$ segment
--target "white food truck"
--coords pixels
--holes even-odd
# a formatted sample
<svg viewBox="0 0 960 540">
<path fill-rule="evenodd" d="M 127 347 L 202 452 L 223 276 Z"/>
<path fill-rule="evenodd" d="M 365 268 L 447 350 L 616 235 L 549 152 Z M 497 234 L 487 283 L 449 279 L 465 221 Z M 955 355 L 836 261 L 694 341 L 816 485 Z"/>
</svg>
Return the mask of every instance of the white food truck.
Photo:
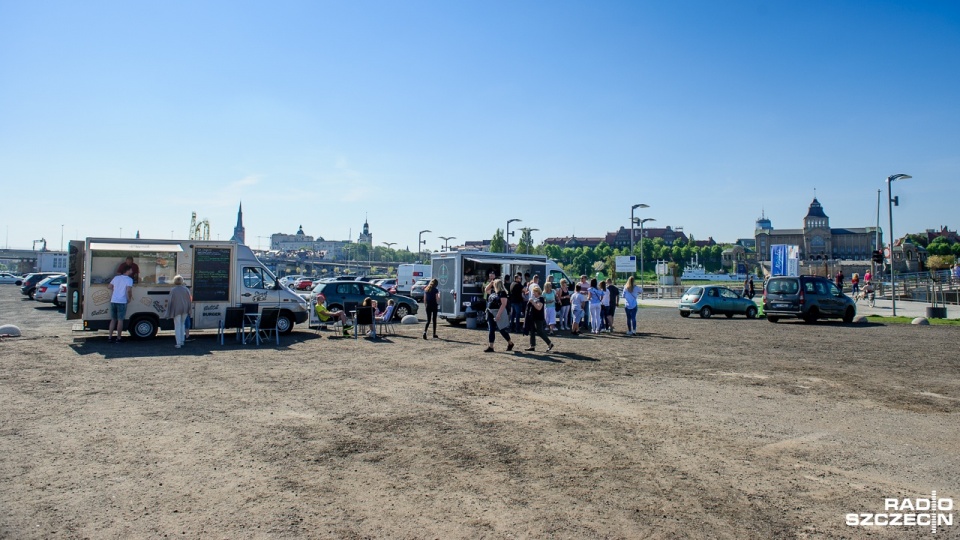
<svg viewBox="0 0 960 540">
<path fill-rule="evenodd" d="M 478 251 L 452 251 L 432 254 L 432 277 L 438 280 L 438 287 L 440 294 L 439 317 L 454 325 L 466 320 L 468 311 L 476 303 L 483 303 L 483 287 L 491 270 L 500 278 L 504 279 L 504 285 L 508 292 L 513 280 L 509 278 L 519 272 L 523 274 L 539 275 L 541 285 L 545 282 L 547 276 L 553 276 L 553 282 L 558 288 L 561 279 L 567 279 L 568 283 L 573 283 L 556 262 L 540 255 L 493 253 Z"/>
<path fill-rule="evenodd" d="M 218 329 L 225 318 L 226 308 L 257 303 L 259 311 L 266 307 L 280 307 L 278 326 L 281 333 L 289 333 L 295 325 L 308 320 L 308 302 L 278 282 L 277 277 L 258 260 L 249 247 L 230 241 L 117 239 L 110 238 L 89 238 L 70 241 L 67 287 L 66 319 L 82 321 L 81 330 L 108 330 L 111 292 L 108 285 L 115 276 L 119 265 L 131 256 L 139 268 L 139 275 L 133 288 L 133 297 L 127 308 L 124 327 L 135 340 L 153 338 L 160 329 L 173 330 L 173 320 L 165 314 L 173 279 L 177 275 L 181 275 L 193 298 L 191 316 L 193 329 Z"/>
</svg>

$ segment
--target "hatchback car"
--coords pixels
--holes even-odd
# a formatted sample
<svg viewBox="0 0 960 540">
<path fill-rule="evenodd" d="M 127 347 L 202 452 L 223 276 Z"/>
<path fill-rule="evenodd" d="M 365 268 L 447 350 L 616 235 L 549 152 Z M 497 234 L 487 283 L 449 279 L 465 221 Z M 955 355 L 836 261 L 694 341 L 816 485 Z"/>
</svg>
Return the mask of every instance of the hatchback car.
<svg viewBox="0 0 960 540">
<path fill-rule="evenodd" d="M 851 322 L 856 314 L 856 305 L 852 298 L 845 295 L 831 280 L 816 276 L 777 276 L 769 279 L 764 287 L 763 304 L 766 319 L 774 323 L 785 317 L 799 318 L 807 322 L 814 322 L 819 319 L 840 318 L 845 322 Z"/>
<path fill-rule="evenodd" d="M 421 279 L 417 280 L 411 288 L 410 297 L 419 302 L 423 302 L 424 298 L 424 290 L 431 280 L 428 279 Z"/>
<path fill-rule="evenodd" d="M 688 317 L 692 313 L 698 313 L 703 318 L 708 318 L 715 314 L 723 314 L 730 318 L 737 314 L 744 315 L 748 318 L 755 318 L 758 311 L 756 304 L 751 300 L 726 287 L 711 285 L 704 286 L 694 286 L 687 290 L 681 298 L 679 305 L 679 312 L 682 317 Z"/>
<path fill-rule="evenodd" d="M 322 282 L 315 286 L 311 295 L 314 299 L 321 291 L 326 299 L 327 307 L 331 309 L 344 309 L 352 311 L 363 302 L 365 298 L 369 297 L 377 301 L 378 308 L 382 310 L 386 308 L 387 300 L 394 299 L 395 305 L 393 319 L 400 320 L 405 316 L 411 314 L 417 314 L 418 306 L 416 302 L 410 298 L 390 293 L 384 289 L 371 283 L 356 281 L 331 281 L 329 282 Z"/>
<path fill-rule="evenodd" d="M 66 276 L 61 274 L 56 276 L 49 277 L 38 283 L 33 297 L 36 301 L 48 303 L 52 303 L 59 307 L 57 296 L 61 284 L 65 283 Z"/>
<path fill-rule="evenodd" d="M 313 288 L 314 284 L 314 280 L 311 278 L 304 277 L 296 280 L 294 284 L 293 288 L 297 290 L 309 290 Z"/>
<path fill-rule="evenodd" d="M 7 272 L 0 272 L 0 284 L 9 284 L 22 285 L 23 278 L 14 274 Z"/>
<path fill-rule="evenodd" d="M 64 274 L 57 272 L 43 272 L 39 273 L 32 273 L 25 276 L 21 285 L 21 293 L 32 299 L 34 298 L 34 294 L 38 283 L 49 277 L 53 276 L 64 275 Z"/>
</svg>

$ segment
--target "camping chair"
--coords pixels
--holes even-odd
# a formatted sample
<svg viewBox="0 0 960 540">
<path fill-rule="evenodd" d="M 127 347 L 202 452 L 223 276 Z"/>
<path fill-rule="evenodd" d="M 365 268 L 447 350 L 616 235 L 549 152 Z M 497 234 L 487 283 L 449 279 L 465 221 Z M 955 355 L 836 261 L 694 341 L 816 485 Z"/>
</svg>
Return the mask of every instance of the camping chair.
<svg viewBox="0 0 960 540">
<path fill-rule="evenodd" d="M 235 329 L 236 339 L 238 342 L 241 338 L 244 321 L 244 312 L 242 307 L 227 307 L 225 314 L 224 319 L 220 321 L 218 332 L 218 336 L 221 345 L 224 345 L 224 338 L 225 330 L 231 329 Z"/>
<path fill-rule="evenodd" d="M 318 320 L 318 324 L 315 333 L 319 334 L 323 330 L 325 330 L 329 325 L 337 335 L 342 335 L 344 329 L 343 326 L 343 322 L 338 318 L 329 318 L 326 320 L 322 319 L 317 308 L 320 304 L 315 303 L 313 308 Z"/>
<path fill-rule="evenodd" d="M 392 306 L 387 306 L 387 308 L 383 318 L 377 321 L 379 327 L 378 334 L 385 333 L 389 330 L 393 333 L 394 331 L 394 314 L 396 305 L 390 305 Z"/>
<path fill-rule="evenodd" d="M 278 324 L 280 308 L 264 308 L 257 320 L 256 333 L 257 344 L 259 345 L 262 337 L 265 341 L 272 333 L 278 346 L 280 345 L 279 338 Z"/>
<path fill-rule="evenodd" d="M 362 326 L 367 327 L 374 325 L 376 323 L 374 315 L 374 311 L 372 307 L 358 307 L 355 313 L 354 328 L 354 334 L 355 340 L 358 339 L 360 332 L 359 328 Z"/>
</svg>

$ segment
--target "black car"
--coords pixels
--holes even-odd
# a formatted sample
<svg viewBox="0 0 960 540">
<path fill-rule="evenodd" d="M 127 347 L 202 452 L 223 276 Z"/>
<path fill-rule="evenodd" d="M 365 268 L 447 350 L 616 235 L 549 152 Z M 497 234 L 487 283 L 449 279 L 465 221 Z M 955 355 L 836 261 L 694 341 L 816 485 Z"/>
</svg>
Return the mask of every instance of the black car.
<svg viewBox="0 0 960 540">
<path fill-rule="evenodd" d="M 55 276 L 66 275 L 61 272 L 42 272 L 29 274 L 23 279 L 21 286 L 21 293 L 27 296 L 31 299 L 34 299 L 34 295 L 37 286 L 40 282 L 49 277 Z"/>
<path fill-rule="evenodd" d="M 819 319 L 839 318 L 846 322 L 852 322 L 856 314 L 856 306 L 854 301 L 843 293 L 832 281 L 819 276 L 779 276 L 768 279 L 764 287 L 763 302 L 764 313 L 767 320 L 774 323 L 785 317 L 799 318 L 807 322 L 814 322 Z"/>
<path fill-rule="evenodd" d="M 352 312 L 362 303 L 365 298 L 369 297 L 377 301 L 378 309 L 382 310 L 386 308 L 388 300 L 393 299 L 396 306 L 394 310 L 393 319 L 398 320 L 409 314 L 416 314 L 418 310 L 418 303 L 408 297 L 389 293 L 384 289 L 371 283 L 360 281 L 330 281 L 320 283 L 315 286 L 311 296 L 315 297 L 319 293 L 323 293 L 326 299 L 326 306 L 331 309 L 344 309 Z"/>
</svg>

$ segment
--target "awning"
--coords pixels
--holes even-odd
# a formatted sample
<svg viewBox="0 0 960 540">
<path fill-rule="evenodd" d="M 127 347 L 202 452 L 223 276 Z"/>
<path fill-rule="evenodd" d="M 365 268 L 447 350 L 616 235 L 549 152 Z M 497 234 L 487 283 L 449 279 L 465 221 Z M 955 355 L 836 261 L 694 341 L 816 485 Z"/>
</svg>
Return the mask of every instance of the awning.
<svg viewBox="0 0 960 540">
<path fill-rule="evenodd" d="M 169 244 L 128 243 L 114 243 L 92 242 L 90 245 L 90 250 L 128 251 L 131 252 L 182 252 L 183 250 L 180 244 L 173 243 Z"/>
<path fill-rule="evenodd" d="M 483 264 L 500 264 L 523 265 L 542 265 L 546 264 L 545 261 L 540 260 L 522 259 L 491 258 L 471 257 L 469 258 L 465 257 L 465 260 Z"/>
</svg>

